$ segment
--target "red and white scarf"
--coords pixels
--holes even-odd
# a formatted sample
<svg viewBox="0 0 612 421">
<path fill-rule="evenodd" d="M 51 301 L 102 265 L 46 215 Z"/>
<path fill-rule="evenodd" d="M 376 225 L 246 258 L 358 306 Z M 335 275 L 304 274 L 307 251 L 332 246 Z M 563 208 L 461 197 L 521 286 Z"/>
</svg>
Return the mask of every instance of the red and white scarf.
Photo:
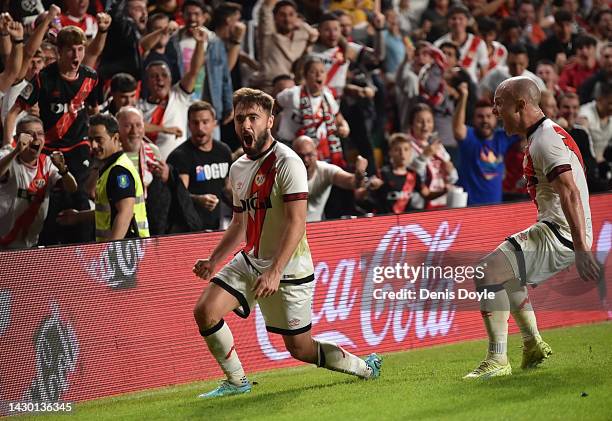
<svg viewBox="0 0 612 421">
<path fill-rule="evenodd" d="M 306 135 L 317 142 L 318 159 L 326 161 L 342 167 L 346 167 L 346 163 L 344 159 L 342 145 L 340 139 L 337 135 L 337 129 L 334 116 L 331 105 L 322 91 L 321 96 L 321 105 L 317 111 L 313 110 L 312 99 L 303 85 L 300 91 L 299 112 L 301 128 L 296 133 L 297 136 Z M 318 137 L 317 130 L 323 124 L 325 124 L 326 132 L 325 137 Z"/>
</svg>

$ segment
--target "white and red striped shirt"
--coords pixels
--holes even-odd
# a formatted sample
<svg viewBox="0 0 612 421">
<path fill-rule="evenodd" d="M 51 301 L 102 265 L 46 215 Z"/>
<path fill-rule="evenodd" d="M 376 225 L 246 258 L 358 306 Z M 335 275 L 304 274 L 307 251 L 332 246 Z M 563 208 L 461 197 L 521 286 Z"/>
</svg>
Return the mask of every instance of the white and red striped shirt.
<svg viewBox="0 0 612 421">
<path fill-rule="evenodd" d="M 470 75 L 476 84 L 479 80 L 479 74 L 478 69 L 487 69 L 489 64 L 489 59 L 488 50 L 485 42 L 480 38 L 468 32 L 467 38 L 463 45 L 459 46 L 460 59 L 458 64 L 466 70 Z M 438 47 L 445 42 L 453 42 L 450 32 L 435 41 L 434 45 Z"/>
<path fill-rule="evenodd" d="M 233 211 L 245 217 L 246 235 L 246 245 L 244 251 L 253 265 L 261 272 L 270 267 L 281 243 L 281 237 L 286 226 L 285 206 L 287 202 L 298 200 L 308 200 L 308 183 L 306 169 L 303 163 L 296 153 L 288 147 L 275 141 L 270 148 L 254 160 L 244 155 L 231 166 L 229 176 L 233 197 Z M 315 273 L 309 248 L 305 232 L 288 263 L 281 280 L 296 280 L 305 278 Z"/>
<path fill-rule="evenodd" d="M 562 235 L 571 241 L 571 233 L 569 225 L 563 212 L 558 194 L 554 191 L 552 183 L 555 178 L 564 172 L 571 171 L 576 185 L 579 191 L 584 213 L 587 243 L 592 245 L 592 226 L 588 190 L 581 153 L 573 138 L 561 127 L 548 118 L 544 118 L 527 132 L 528 144 L 523 162 L 524 175 L 527 182 L 527 189 L 538 210 L 537 220 L 551 222 L 557 224 Z"/>
</svg>

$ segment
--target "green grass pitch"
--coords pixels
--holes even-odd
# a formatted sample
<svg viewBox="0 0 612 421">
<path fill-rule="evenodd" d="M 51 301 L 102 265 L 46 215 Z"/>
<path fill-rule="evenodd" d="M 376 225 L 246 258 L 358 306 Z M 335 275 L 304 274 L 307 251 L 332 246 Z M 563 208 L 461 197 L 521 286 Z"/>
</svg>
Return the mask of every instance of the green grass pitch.
<svg viewBox="0 0 612 421">
<path fill-rule="evenodd" d="M 485 353 L 486 342 L 481 340 L 394 353 L 385 355 L 382 376 L 378 380 L 365 381 L 309 366 L 252 374 L 249 379 L 258 383 L 249 394 L 211 400 L 198 400 L 197 395 L 215 387 L 217 382 L 201 382 L 134 393 L 75 404 L 75 411 L 71 416 L 61 415 L 63 419 L 120 420 L 174 420 L 191 419 L 214 420 L 262 419 L 269 420 L 324 420 L 383 419 L 540 420 L 566 420 L 571 419 L 612 420 L 612 322 L 543 331 L 543 337 L 552 347 L 554 355 L 538 369 L 526 371 L 520 369 L 520 337 L 514 335 L 509 338 L 509 354 L 514 372 L 512 376 L 482 381 L 465 381 L 460 378 L 476 366 Z M 36 421 L 51 417 L 35 416 Z"/>
</svg>

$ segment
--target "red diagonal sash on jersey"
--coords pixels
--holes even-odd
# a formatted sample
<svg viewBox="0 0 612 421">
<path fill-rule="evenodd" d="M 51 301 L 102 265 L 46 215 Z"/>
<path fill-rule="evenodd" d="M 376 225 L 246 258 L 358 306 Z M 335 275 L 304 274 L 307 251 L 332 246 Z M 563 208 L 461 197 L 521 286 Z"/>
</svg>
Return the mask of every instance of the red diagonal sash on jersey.
<svg viewBox="0 0 612 421">
<path fill-rule="evenodd" d="M 575 153 L 578 158 L 582 168 L 585 170 L 585 167 L 581 153 L 577 145 L 572 137 L 559 125 L 553 124 L 553 127 L 556 133 L 560 135 L 564 143 L 571 151 Z"/>
<path fill-rule="evenodd" d="M 46 139 L 45 143 L 46 145 L 56 141 L 62 139 L 68 131 L 76 119 L 78 114 L 78 111 L 73 112 L 69 110 L 65 112 L 55 124 L 55 125 L 46 132 Z M 93 78 L 86 77 L 78 91 L 70 102 L 70 109 L 77 110 L 82 104 L 91 92 L 95 86 L 96 82 Z"/>
<path fill-rule="evenodd" d="M 413 191 L 414 187 L 416 183 L 415 174 L 409 171 L 406 175 L 404 183 L 402 189 L 402 193 L 407 193 Z M 396 201 L 392 208 L 393 212 L 397 214 L 404 212 L 407 204 L 410 199 L 411 195 L 402 195 L 402 197 Z"/>
<path fill-rule="evenodd" d="M 461 63 L 462 67 L 467 68 L 471 65 L 474 59 L 474 57 L 476 53 L 481 40 L 478 36 L 474 36 L 465 56 L 461 61 Z"/>
<path fill-rule="evenodd" d="M 327 73 L 326 79 L 325 81 L 325 85 L 328 85 L 331 81 L 340 68 L 345 62 L 345 55 L 344 51 L 341 47 L 337 47 L 337 50 L 334 56 L 335 60 Z"/>
<path fill-rule="evenodd" d="M 159 103 L 153 111 L 151 116 L 150 123 L 153 125 L 160 126 L 162 123 L 166 108 L 166 103 Z M 153 132 L 148 134 L 149 139 L 156 143 L 159 132 Z"/>
<path fill-rule="evenodd" d="M 494 68 L 498 65 L 498 61 L 502 59 L 504 57 L 505 53 L 503 47 L 499 46 L 500 47 L 494 47 L 494 51 L 491 57 L 490 58 L 489 63 L 488 70 L 492 70 Z"/>
<path fill-rule="evenodd" d="M 253 202 L 256 204 L 254 212 L 254 216 L 252 219 L 250 211 L 246 208 L 248 221 L 247 222 L 246 246 L 243 251 L 248 252 L 254 248 L 254 256 L 258 258 L 260 241 L 267 209 L 266 202 L 270 201 L 270 197 L 275 180 L 276 172 L 275 164 L 277 158 L 274 152 L 272 152 L 264 161 L 255 175 L 251 183 L 249 202 Z"/>
<path fill-rule="evenodd" d="M 11 230 L 4 236 L 0 238 L 0 245 L 6 246 L 12 243 L 17 237 L 20 232 L 27 232 L 39 211 L 40 207 L 44 200 L 48 184 L 49 174 L 43 172 L 45 161 L 47 156 L 40 153 L 37 163 L 37 172 L 27 189 L 28 193 L 33 196 L 30 204 L 26 210 L 17 218 Z"/>
</svg>

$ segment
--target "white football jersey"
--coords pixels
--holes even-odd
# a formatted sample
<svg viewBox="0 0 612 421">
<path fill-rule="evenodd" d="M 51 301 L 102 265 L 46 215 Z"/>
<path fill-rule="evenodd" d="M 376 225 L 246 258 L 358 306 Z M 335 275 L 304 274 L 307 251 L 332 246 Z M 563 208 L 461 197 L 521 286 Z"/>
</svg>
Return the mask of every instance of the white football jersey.
<svg viewBox="0 0 612 421">
<path fill-rule="evenodd" d="M 592 245 L 592 226 L 589 202 L 589 195 L 581 153 L 573 138 L 561 127 L 548 118 L 543 118 L 528 134 L 528 144 L 523 162 L 524 174 L 527 181 L 527 189 L 538 210 L 538 221 L 547 221 L 557 224 L 562 235 L 571 241 L 571 233 L 569 225 L 563 212 L 558 194 L 554 190 L 551 183 L 560 174 L 567 171 L 571 171 L 576 185 L 579 190 L 584 213 L 587 244 Z"/>
<path fill-rule="evenodd" d="M 285 211 L 285 202 L 308 199 L 308 186 L 306 168 L 296 153 L 288 147 L 275 141 L 270 148 L 257 159 L 253 160 L 244 155 L 231 166 L 229 175 L 233 196 L 233 211 L 244 216 L 246 228 L 246 245 L 244 251 L 253 265 L 261 272 L 265 271 L 271 264 L 281 242 L 281 235 L 286 224 Z M 285 269 L 282 280 L 300 280 L 315 273 L 305 232 Z"/>
</svg>

